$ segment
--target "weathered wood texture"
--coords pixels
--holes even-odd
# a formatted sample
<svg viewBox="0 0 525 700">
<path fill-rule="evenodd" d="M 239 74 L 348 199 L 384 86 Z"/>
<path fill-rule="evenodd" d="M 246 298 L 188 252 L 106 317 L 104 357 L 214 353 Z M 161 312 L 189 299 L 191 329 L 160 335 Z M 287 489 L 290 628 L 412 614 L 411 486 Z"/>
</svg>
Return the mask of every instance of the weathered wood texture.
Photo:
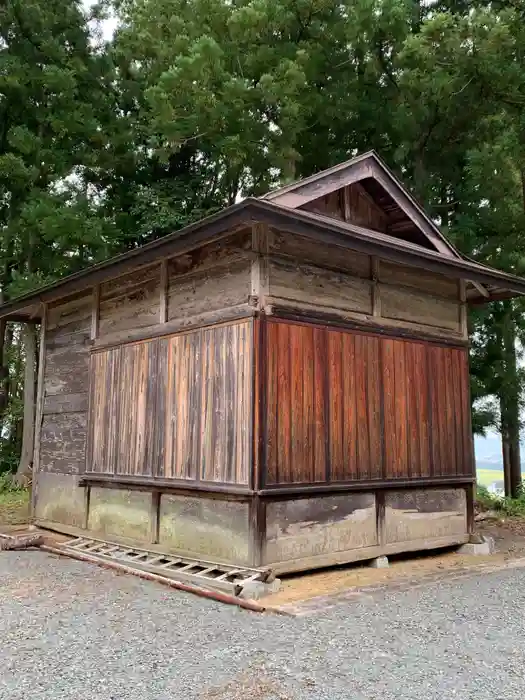
<svg viewBox="0 0 525 700">
<path fill-rule="evenodd" d="M 226 313 L 234 307 L 248 303 L 251 289 L 250 272 L 252 261 L 249 249 L 252 237 L 246 229 L 188 253 L 169 259 L 165 259 L 108 281 L 100 286 L 98 306 L 93 313 L 98 322 L 92 326 L 96 329 L 95 346 L 117 345 L 134 340 L 155 336 L 162 333 L 161 325 L 189 320 L 222 310 Z"/>
<path fill-rule="evenodd" d="M 89 376 L 89 348 L 92 320 L 92 294 L 87 293 L 59 305 L 50 306 L 47 313 L 47 325 L 45 337 L 45 356 L 43 382 L 43 416 L 40 434 L 39 456 L 39 471 L 76 474 L 83 472 L 85 457 Z"/>
<path fill-rule="evenodd" d="M 459 283 L 441 275 L 383 260 L 374 259 L 374 265 L 369 256 L 343 250 L 334 246 L 321 245 L 296 235 L 275 233 L 271 240 L 269 265 L 268 300 L 270 305 L 281 305 L 306 311 L 325 311 L 362 320 L 368 319 L 388 327 L 408 329 L 442 337 L 464 338 Z"/>
<path fill-rule="evenodd" d="M 160 309 L 161 271 L 160 264 L 155 264 L 132 272 L 102 284 L 100 288 L 100 300 L 98 333 L 100 337 L 121 331 L 145 327 L 157 324 L 159 320 Z"/>
<path fill-rule="evenodd" d="M 304 206 L 305 210 L 325 215 L 385 233 L 387 226 L 387 216 L 358 182 L 330 193 L 312 201 Z"/>
<path fill-rule="evenodd" d="M 317 483 L 363 480 L 472 475 L 473 469 L 468 388 L 468 357 L 464 349 L 336 330 L 304 324 L 268 321 L 266 333 L 267 410 L 262 430 L 266 437 L 266 484 Z"/>
<path fill-rule="evenodd" d="M 292 561 L 378 545 L 376 503 L 373 493 L 355 494 L 347 493 L 294 500 L 286 500 L 267 503 L 266 512 L 266 538 L 264 550 L 264 564 Z"/>
<path fill-rule="evenodd" d="M 206 246 L 186 255 L 171 259 L 168 263 L 168 309 L 167 316 L 168 320 L 185 316 L 192 316 L 218 309 L 223 309 L 247 302 L 251 292 L 251 258 L 248 250 L 251 244 L 251 233 L 239 232 L 221 241 Z"/>
<path fill-rule="evenodd" d="M 252 335 L 251 320 L 123 346 L 94 354 L 91 361 L 92 383 L 91 394 L 90 447 L 87 470 L 98 473 L 169 478 L 196 481 L 248 484 L 251 449 L 250 439 L 252 368 Z"/>
</svg>

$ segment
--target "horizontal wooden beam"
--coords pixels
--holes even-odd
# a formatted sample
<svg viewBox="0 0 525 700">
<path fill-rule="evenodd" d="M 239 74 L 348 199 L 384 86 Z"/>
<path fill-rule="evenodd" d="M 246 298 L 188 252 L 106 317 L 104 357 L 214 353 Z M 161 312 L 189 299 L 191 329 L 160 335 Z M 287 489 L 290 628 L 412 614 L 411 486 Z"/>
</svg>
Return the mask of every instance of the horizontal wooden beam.
<svg viewBox="0 0 525 700">
<path fill-rule="evenodd" d="M 117 489 L 125 489 L 185 493 L 195 493 L 218 494 L 249 497 L 255 492 L 247 486 L 201 481 L 197 482 L 177 479 L 170 479 L 141 476 L 137 477 L 88 473 L 86 473 L 80 477 L 78 485 L 82 487 L 89 486 Z"/>
<path fill-rule="evenodd" d="M 435 488 L 443 487 L 472 485 L 477 479 L 473 476 L 455 476 L 451 477 L 434 477 L 402 479 L 353 481 L 322 484 L 280 485 L 269 486 L 258 491 L 258 495 L 265 498 L 298 495 L 309 496 L 348 491 L 374 491 L 400 489 Z"/>
<path fill-rule="evenodd" d="M 474 484 L 476 480 L 474 476 L 420 477 L 407 479 L 373 480 L 352 481 L 322 484 L 308 484 L 274 485 L 255 491 L 246 486 L 211 482 L 190 482 L 178 479 L 168 479 L 142 476 L 136 477 L 87 473 L 80 477 L 78 485 L 82 487 L 95 486 L 105 488 L 168 492 L 192 494 L 224 495 L 247 498 L 258 496 L 268 499 L 292 496 L 310 496 L 341 492 L 370 491 L 401 489 L 432 488 L 458 486 L 465 487 Z"/>
<path fill-rule="evenodd" d="M 451 278 L 472 280 L 487 284 L 497 284 L 515 292 L 515 295 L 525 294 L 525 279 L 460 258 L 446 256 L 359 226 L 302 211 L 287 212 L 284 208 L 276 210 L 263 201 L 259 203 L 260 210 L 255 212 L 257 220 L 266 222 L 283 232 L 288 231 L 310 239 L 335 245 L 345 249 L 353 250 L 445 275 Z"/>
<path fill-rule="evenodd" d="M 113 333 L 92 342 L 92 350 L 104 349 L 132 342 L 136 342 L 178 333 L 189 332 L 198 328 L 228 323 L 252 317 L 257 313 L 256 309 L 249 304 L 245 303 L 228 308 L 201 314 L 188 318 L 176 319 L 144 328 L 130 330 Z"/>
<path fill-rule="evenodd" d="M 308 238 L 410 265 L 458 279 L 464 279 L 508 289 L 516 295 L 525 295 L 525 280 L 514 275 L 483 266 L 454 255 L 440 254 L 369 229 L 304 211 L 291 210 L 268 201 L 248 198 L 242 202 L 187 227 L 176 233 L 72 275 L 61 281 L 9 302 L 0 307 L 0 316 L 8 320 L 26 310 L 30 316 L 38 302 L 52 302 L 104 281 L 165 257 L 173 257 L 198 248 L 203 245 L 222 238 L 257 222 L 277 227 L 281 231 L 288 231 Z"/>
<path fill-rule="evenodd" d="M 469 341 L 458 334 L 455 338 L 431 333 L 432 329 L 427 330 L 404 328 L 400 326 L 387 326 L 389 319 L 380 319 L 356 313 L 354 318 L 351 314 L 341 314 L 309 308 L 302 308 L 288 306 L 282 301 L 274 297 L 269 297 L 266 312 L 269 317 L 300 323 L 316 324 L 320 326 L 329 326 L 352 332 L 391 337 L 454 347 L 468 347 Z M 409 326 L 408 322 L 404 325 Z"/>
</svg>

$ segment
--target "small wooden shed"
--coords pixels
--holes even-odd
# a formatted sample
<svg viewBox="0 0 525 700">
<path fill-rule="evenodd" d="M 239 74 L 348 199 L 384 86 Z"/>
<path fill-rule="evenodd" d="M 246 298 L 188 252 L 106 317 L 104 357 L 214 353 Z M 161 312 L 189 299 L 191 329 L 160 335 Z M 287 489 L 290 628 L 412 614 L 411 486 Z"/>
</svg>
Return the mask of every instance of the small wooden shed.
<svg viewBox="0 0 525 700">
<path fill-rule="evenodd" d="M 467 306 L 525 293 L 525 280 L 465 259 L 449 242 L 375 153 L 369 153 L 256 199 L 251 198 L 162 239 L 95 266 L 0 307 L 0 318 L 41 324 L 34 458 L 34 517 L 39 525 L 75 535 L 84 534 L 217 562 L 256 566 L 269 564 L 282 573 L 468 541 L 473 519 L 474 466 L 469 397 Z"/>
</svg>

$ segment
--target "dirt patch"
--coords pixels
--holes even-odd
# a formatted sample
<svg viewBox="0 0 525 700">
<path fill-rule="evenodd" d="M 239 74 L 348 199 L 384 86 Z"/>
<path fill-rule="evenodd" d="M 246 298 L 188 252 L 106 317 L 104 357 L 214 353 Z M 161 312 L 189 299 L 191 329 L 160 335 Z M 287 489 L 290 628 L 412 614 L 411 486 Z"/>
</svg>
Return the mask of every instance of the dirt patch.
<svg viewBox="0 0 525 700">
<path fill-rule="evenodd" d="M 497 552 L 507 555 L 508 557 L 525 556 L 525 518 L 513 517 L 503 517 L 501 518 L 495 518 L 478 523 L 477 530 L 480 534 L 488 535 L 494 538 Z"/>
<path fill-rule="evenodd" d="M 266 607 L 284 611 L 305 601 L 352 592 L 357 594 L 361 591 L 403 584 L 417 584 L 419 581 L 457 575 L 485 566 L 494 566 L 503 565 L 510 560 L 525 557 L 525 519 L 506 519 L 481 523 L 477 529 L 480 534 L 492 536 L 495 541 L 496 553 L 485 556 L 462 555 L 453 549 L 410 554 L 390 558 L 390 566 L 386 569 L 373 569 L 366 563 L 356 564 L 285 577 L 282 578 L 281 589 L 277 594 L 263 598 L 263 602 Z"/>
<path fill-rule="evenodd" d="M 293 700 L 294 696 L 290 695 L 282 685 L 273 679 L 267 676 L 264 670 L 258 669 L 253 670 L 242 673 L 224 685 L 211 687 L 204 690 L 199 697 L 203 700 L 246 700 L 248 697 L 251 700 Z"/>
</svg>

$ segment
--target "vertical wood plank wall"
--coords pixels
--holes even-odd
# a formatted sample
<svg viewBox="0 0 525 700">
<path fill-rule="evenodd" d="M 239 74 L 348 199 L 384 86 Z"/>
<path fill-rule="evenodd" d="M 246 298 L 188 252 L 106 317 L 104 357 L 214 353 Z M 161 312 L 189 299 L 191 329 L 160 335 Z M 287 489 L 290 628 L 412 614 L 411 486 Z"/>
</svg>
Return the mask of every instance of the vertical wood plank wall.
<svg viewBox="0 0 525 700">
<path fill-rule="evenodd" d="M 466 349 L 343 331 L 310 325 L 271 320 L 267 322 L 266 341 L 267 392 L 266 435 L 267 485 L 422 477 L 472 476 L 473 462 L 470 428 L 470 407 L 468 389 L 468 357 Z"/>
<path fill-rule="evenodd" d="M 182 480 L 248 485 L 251 449 L 252 321 L 240 322 L 122 346 L 93 354 L 91 360 L 91 428 L 87 470 L 91 472 L 118 475 L 159 477 Z"/>
</svg>

